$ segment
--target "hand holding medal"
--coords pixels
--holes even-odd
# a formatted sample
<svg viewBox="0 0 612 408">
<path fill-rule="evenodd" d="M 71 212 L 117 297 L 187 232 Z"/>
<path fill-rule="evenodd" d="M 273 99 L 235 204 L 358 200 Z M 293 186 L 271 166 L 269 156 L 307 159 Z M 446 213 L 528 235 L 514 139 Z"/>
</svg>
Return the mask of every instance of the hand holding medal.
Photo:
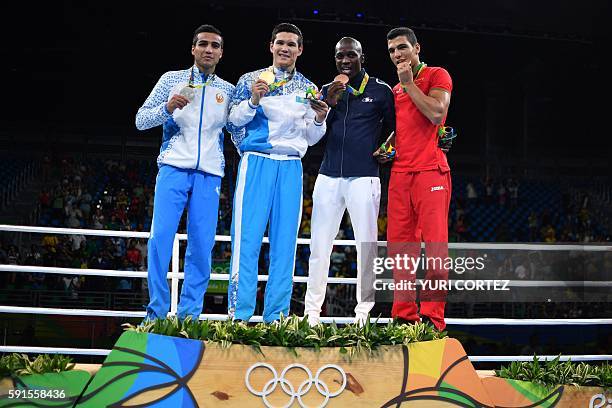
<svg viewBox="0 0 612 408">
<path fill-rule="evenodd" d="M 386 163 L 395 159 L 397 153 L 395 148 L 392 143 L 392 138 L 394 141 L 394 132 L 391 133 L 384 143 L 382 143 L 380 147 L 372 154 L 380 163 Z"/>
<path fill-rule="evenodd" d="M 300 103 L 309 104 L 314 111 L 316 116 L 316 121 L 321 123 L 325 120 L 329 107 L 323 99 L 322 94 L 316 90 L 316 87 L 308 87 L 305 93 L 305 97 L 296 96 L 296 102 Z"/>
<path fill-rule="evenodd" d="M 311 102 L 310 103 L 311 108 L 315 111 L 316 118 L 315 118 L 317 122 L 322 123 L 325 119 L 329 108 L 327 104 L 322 100 L 318 98 L 314 99 L 308 98 L 308 94 L 307 96 L 307 100 Z"/>
<path fill-rule="evenodd" d="M 252 90 L 251 103 L 254 105 L 259 105 L 260 100 L 269 90 L 269 85 L 273 84 L 275 78 L 273 73 L 267 70 L 260 73 L 258 79 L 253 83 Z"/>
<path fill-rule="evenodd" d="M 179 91 L 179 95 L 180 95 L 188 99 L 189 103 L 193 101 L 195 97 L 195 87 L 189 85 L 184 87 Z"/>
<path fill-rule="evenodd" d="M 192 66 L 188 83 L 188 85 L 184 87 L 179 91 L 179 95 L 187 99 L 187 103 L 191 102 L 194 100 L 196 92 L 195 90 L 194 81 L 194 67 Z M 179 109 L 183 109 L 181 108 L 185 106 L 184 105 L 179 107 Z"/>
<path fill-rule="evenodd" d="M 349 81 L 349 77 L 344 74 L 338 74 L 334 79 L 332 83 L 327 90 L 327 94 L 326 101 L 330 106 L 334 107 L 338 102 L 341 98 L 344 92 Z"/>
<path fill-rule="evenodd" d="M 206 82 L 202 84 L 196 85 L 194 81 L 194 67 L 192 66 L 188 84 L 179 90 L 178 94 L 173 95 L 166 105 L 167 112 L 173 113 L 176 108 L 181 109 L 194 100 L 196 95 L 196 89 L 205 87 L 215 79 L 215 74 L 210 74 Z"/>
<path fill-rule="evenodd" d="M 185 107 L 190 101 L 187 97 L 182 94 L 184 88 L 177 94 L 173 95 L 169 101 L 167 102 L 166 107 L 167 111 L 171 114 L 173 113 L 176 108 L 181 109 Z"/>
<path fill-rule="evenodd" d="M 273 73 L 270 71 L 264 71 L 259 75 L 259 79 L 264 81 L 267 85 L 271 85 L 275 81 L 275 77 Z"/>
<path fill-rule="evenodd" d="M 438 147 L 447 154 L 450 149 L 454 138 L 456 138 L 457 134 L 454 128 L 447 126 L 440 126 L 438 129 Z"/>
</svg>

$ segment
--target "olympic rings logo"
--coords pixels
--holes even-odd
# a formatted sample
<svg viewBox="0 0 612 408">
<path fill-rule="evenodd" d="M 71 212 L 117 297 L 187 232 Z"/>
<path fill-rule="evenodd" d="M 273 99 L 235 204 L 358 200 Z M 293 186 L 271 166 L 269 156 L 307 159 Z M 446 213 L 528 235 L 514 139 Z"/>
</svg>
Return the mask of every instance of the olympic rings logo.
<svg viewBox="0 0 612 408">
<path fill-rule="evenodd" d="M 262 398 L 264 403 L 267 408 L 274 408 L 266 398 L 274 392 L 279 382 L 284 393 L 290 396 L 290 400 L 283 408 L 289 408 L 297 398 L 300 407 L 305 408 L 307 407 L 301 398 L 308 393 L 314 384 L 318 392 L 326 398 L 318 408 L 322 408 L 326 406 L 330 398 L 338 396 L 346 387 L 347 379 L 345 372 L 340 366 L 333 364 L 328 364 L 319 368 L 314 378 L 309 368 L 301 364 L 297 363 L 290 364 L 284 368 L 279 377 L 274 367 L 269 364 L 260 362 L 251 366 L 247 371 L 245 375 L 245 384 L 248 390 L 253 394 Z M 266 382 L 261 391 L 256 391 L 252 386 L 250 382 L 250 376 L 253 370 L 261 367 L 267 369 L 273 374 L 273 378 Z M 330 392 L 328 385 L 319 378 L 322 372 L 327 369 L 335 369 L 342 375 L 342 382 L 339 388 L 334 392 Z M 300 369 L 307 373 L 308 378 L 302 382 L 296 390 L 291 382 L 284 377 L 290 369 Z"/>
</svg>

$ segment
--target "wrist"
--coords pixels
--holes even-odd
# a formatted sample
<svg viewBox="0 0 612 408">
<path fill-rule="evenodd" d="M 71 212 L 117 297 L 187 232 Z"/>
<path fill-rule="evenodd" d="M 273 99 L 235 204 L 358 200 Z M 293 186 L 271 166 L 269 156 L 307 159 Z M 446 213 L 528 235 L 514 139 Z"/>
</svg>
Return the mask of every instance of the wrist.
<svg viewBox="0 0 612 408">
<path fill-rule="evenodd" d="M 404 93 L 408 93 L 409 86 L 413 83 L 409 83 L 401 82 L 400 85 Z"/>
<path fill-rule="evenodd" d="M 248 103 L 249 107 L 253 109 L 257 109 L 257 108 L 259 105 L 259 103 L 254 103 L 252 98 L 251 97 L 248 101 Z"/>
</svg>

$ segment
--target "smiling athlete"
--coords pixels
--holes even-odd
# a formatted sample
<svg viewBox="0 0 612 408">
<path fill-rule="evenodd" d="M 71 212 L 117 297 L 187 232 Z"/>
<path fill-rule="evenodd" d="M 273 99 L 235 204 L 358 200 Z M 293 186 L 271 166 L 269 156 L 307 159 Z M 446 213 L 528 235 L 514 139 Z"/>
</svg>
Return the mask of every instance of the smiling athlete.
<svg viewBox="0 0 612 408">
<path fill-rule="evenodd" d="M 239 79 L 233 99 L 229 119 L 232 124 L 245 129 L 245 136 L 233 139 L 241 155 L 236 185 L 231 232 L 232 238 L 232 252 L 228 293 L 228 314 L 232 319 L 248 321 L 255 310 L 259 253 L 267 225 L 270 244 L 270 267 L 265 294 L 263 319 L 267 322 L 279 319 L 281 315 L 288 315 L 292 290 L 298 229 L 301 218 L 302 200 L 302 167 L 301 160 L 309 146 L 318 142 L 324 135 L 326 128 L 325 120 L 328 109 L 326 102 L 305 98 L 316 86 L 296 70 L 296 62 L 303 50 L 303 35 L 294 24 L 282 23 L 274 28 L 269 47 L 272 57 L 272 66 L 245 74 Z"/>
<path fill-rule="evenodd" d="M 357 283 L 355 315 L 358 323 L 362 324 L 374 305 L 373 297 L 362 294 L 362 280 L 365 274 L 373 275 L 372 262 L 378 237 L 377 221 L 379 210 L 381 189 L 378 163 L 373 153 L 380 144 L 381 134 L 384 128 L 386 134 L 394 129 L 395 121 L 392 90 L 386 83 L 369 75 L 362 66 L 365 60 L 361 43 L 354 38 L 344 37 L 336 44 L 334 57 L 338 74 L 335 81 L 323 87 L 324 98 L 332 108 L 327 119 L 326 148 L 322 164 L 314 187 L 308 284 L 305 302 L 305 312 L 311 325 L 318 323 L 325 296 L 333 240 L 337 235 L 344 212 L 348 209 L 357 245 Z"/>
</svg>

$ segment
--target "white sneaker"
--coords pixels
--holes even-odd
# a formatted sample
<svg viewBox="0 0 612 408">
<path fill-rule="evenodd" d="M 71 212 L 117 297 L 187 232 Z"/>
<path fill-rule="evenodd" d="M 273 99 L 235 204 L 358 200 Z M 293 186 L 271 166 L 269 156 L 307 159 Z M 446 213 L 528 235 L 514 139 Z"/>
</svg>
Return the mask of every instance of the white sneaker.
<svg viewBox="0 0 612 408">
<path fill-rule="evenodd" d="M 316 326 L 316 325 L 320 324 L 320 316 L 318 315 L 313 314 L 309 314 L 307 315 L 308 319 L 308 322 L 311 327 Z"/>
<path fill-rule="evenodd" d="M 368 317 L 366 314 L 363 314 L 359 313 L 361 314 L 356 314 L 355 321 L 356 325 L 357 323 L 359 327 L 363 327 L 364 326 L 366 322 Z"/>
</svg>

